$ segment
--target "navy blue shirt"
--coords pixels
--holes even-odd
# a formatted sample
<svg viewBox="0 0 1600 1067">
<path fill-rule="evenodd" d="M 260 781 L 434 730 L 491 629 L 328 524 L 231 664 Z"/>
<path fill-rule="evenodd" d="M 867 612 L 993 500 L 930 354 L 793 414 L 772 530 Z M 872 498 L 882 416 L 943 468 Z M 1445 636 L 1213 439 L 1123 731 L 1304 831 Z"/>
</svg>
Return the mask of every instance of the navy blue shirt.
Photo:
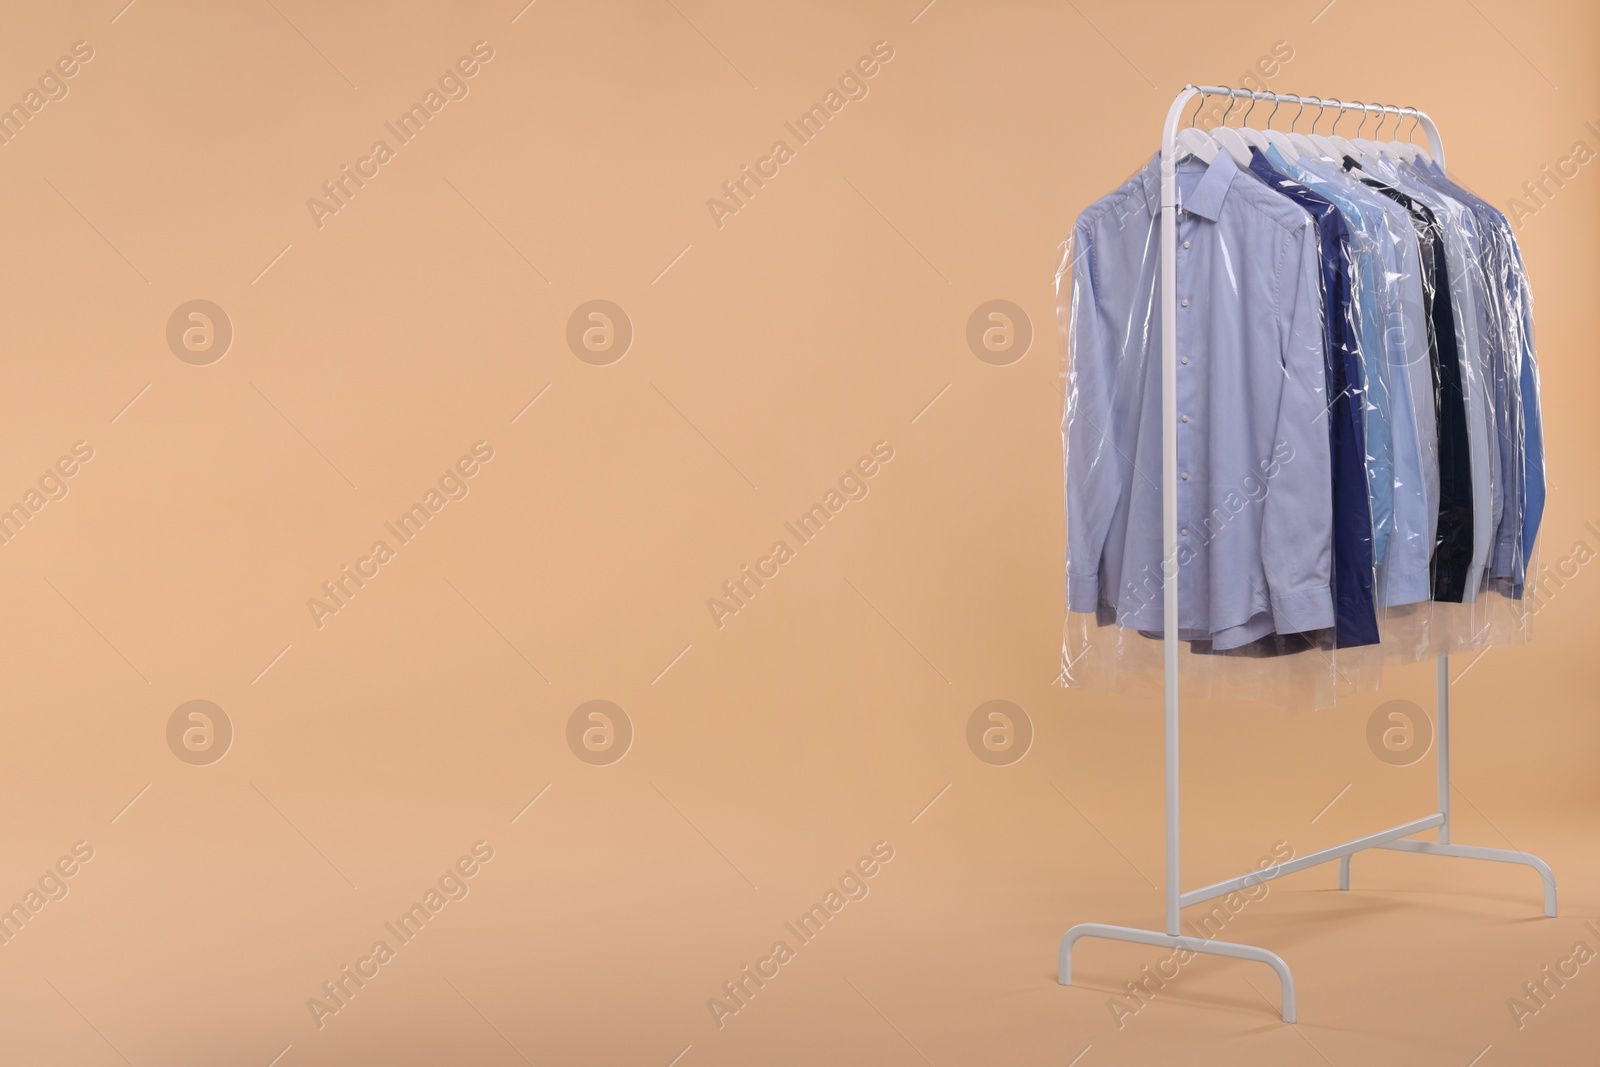
<svg viewBox="0 0 1600 1067">
<path fill-rule="evenodd" d="M 1324 315 L 1323 326 L 1329 412 L 1332 475 L 1334 638 L 1336 648 L 1376 644 L 1379 640 L 1374 597 L 1373 529 L 1366 468 L 1362 369 L 1351 307 L 1349 233 L 1342 216 L 1330 201 L 1274 168 L 1257 148 L 1252 148 L 1249 168 L 1264 184 L 1308 210 L 1318 227 Z"/>
</svg>

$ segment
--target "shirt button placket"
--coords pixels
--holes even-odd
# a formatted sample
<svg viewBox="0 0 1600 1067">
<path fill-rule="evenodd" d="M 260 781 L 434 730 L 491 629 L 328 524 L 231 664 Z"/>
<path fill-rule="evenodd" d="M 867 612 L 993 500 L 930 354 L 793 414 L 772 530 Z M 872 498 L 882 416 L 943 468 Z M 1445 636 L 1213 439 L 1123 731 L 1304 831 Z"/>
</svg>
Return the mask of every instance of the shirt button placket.
<svg viewBox="0 0 1600 1067">
<path fill-rule="evenodd" d="M 1186 519 L 1181 518 L 1191 512 L 1188 488 L 1189 472 L 1180 465 L 1179 477 L 1180 481 L 1178 508 L 1180 523 L 1178 533 L 1180 538 L 1188 539 L 1190 531 Z M 1178 289 L 1180 310 L 1190 307 L 1190 299 L 1186 294 L 1191 283 L 1190 272 L 1180 268 Z M 1186 455 L 1192 450 L 1187 434 L 1180 431 L 1179 442 L 1179 462 L 1183 465 Z M 1178 346 L 1180 350 L 1188 348 L 1186 342 L 1190 332 L 1186 322 L 1178 329 Z M 1184 382 L 1178 385 L 1178 403 L 1183 404 L 1186 398 Z M 1186 366 L 1190 363 L 1187 353 L 1179 355 L 1179 365 Z M 1191 249 L 1191 240 L 1186 238 L 1181 241 L 1181 247 L 1184 251 Z M 1180 226 L 1180 233 L 1194 224 L 1186 218 Z M 1188 415 L 1181 415 L 1181 422 L 1186 425 L 1189 421 Z M 1180 568 L 1184 557 L 1179 554 Z"/>
</svg>

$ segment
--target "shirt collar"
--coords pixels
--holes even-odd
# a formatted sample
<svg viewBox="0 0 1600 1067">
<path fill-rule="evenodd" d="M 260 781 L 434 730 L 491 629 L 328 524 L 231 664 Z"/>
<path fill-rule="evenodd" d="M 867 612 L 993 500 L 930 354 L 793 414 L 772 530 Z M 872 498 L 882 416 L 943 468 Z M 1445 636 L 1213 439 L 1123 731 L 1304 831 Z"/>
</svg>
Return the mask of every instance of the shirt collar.
<svg viewBox="0 0 1600 1067">
<path fill-rule="evenodd" d="M 1181 186 L 1181 175 L 1187 170 L 1201 166 L 1206 168 L 1187 197 L 1179 196 L 1180 207 L 1215 222 L 1220 215 L 1221 207 L 1234 178 L 1238 173 L 1238 167 L 1225 151 L 1220 150 L 1209 165 L 1193 160 L 1180 162 L 1177 168 Z M 1159 151 L 1142 172 L 1140 183 L 1145 202 L 1153 217 L 1160 214 L 1160 156 Z"/>
<path fill-rule="evenodd" d="M 1213 221 L 1220 217 L 1221 208 L 1234 179 L 1239 173 L 1238 166 L 1226 152 L 1219 150 L 1186 198 L 1181 198 L 1181 205 L 1188 211 Z"/>
</svg>

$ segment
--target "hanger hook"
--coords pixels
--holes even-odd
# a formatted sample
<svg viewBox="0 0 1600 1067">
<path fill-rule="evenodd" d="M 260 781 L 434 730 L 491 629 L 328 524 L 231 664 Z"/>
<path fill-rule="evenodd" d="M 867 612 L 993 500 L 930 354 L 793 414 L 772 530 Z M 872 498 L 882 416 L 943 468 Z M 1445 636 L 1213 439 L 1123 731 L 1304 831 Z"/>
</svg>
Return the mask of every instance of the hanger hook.
<svg viewBox="0 0 1600 1067">
<path fill-rule="evenodd" d="M 1357 138 L 1362 138 L 1365 124 L 1370 115 L 1369 105 L 1362 101 L 1361 104 L 1363 114 L 1357 130 Z"/>
<path fill-rule="evenodd" d="M 1251 102 L 1249 107 L 1241 118 L 1241 126 L 1247 126 L 1251 114 L 1258 101 L 1258 99 L 1254 91 L 1251 91 L 1250 98 Z"/>
<path fill-rule="evenodd" d="M 1407 109 L 1412 113 L 1413 125 L 1407 135 L 1407 139 L 1408 143 L 1414 143 L 1415 134 L 1420 125 L 1420 114 L 1415 107 Z"/>
<path fill-rule="evenodd" d="M 1219 126 L 1226 126 L 1228 117 L 1236 104 L 1237 98 L 1234 94 L 1234 90 L 1230 87 L 1224 86 L 1224 88 L 1228 89 L 1229 103 L 1219 123 Z"/>
<path fill-rule="evenodd" d="M 1310 133 L 1316 135 L 1316 129 L 1324 112 L 1324 102 L 1322 97 L 1309 97 L 1317 103 L 1318 111 L 1312 122 L 1310 129 Z"/>
<path fill-rule="evenodd" d="M 1272 129 L 1272 122 L 1275 115 L 1281 104 L 1281 97 L 1275 93 L 1271 93 L 1275 102 L 1274 107 L 1270 113 L 1266 121 L 1266 129 Z"/>
<path fill-rule="evenodd" d="M 1290 133 L 1294 132 L 1299 118 L 1303 112 L 1305 105 L 1305 97 L 1297 98 L 1298 107 L 1294 117 L 1290 120 Z"/>
<path fill-rule="evenodd" d="M 1338 136 L 1337 131 L 1338 123 L 1342 118 L 1348 105 L 1343 100 L 1335 100 L 1335 114 L 1332 125 L 1330 128 L 1330 137 Z"/>
</svg>

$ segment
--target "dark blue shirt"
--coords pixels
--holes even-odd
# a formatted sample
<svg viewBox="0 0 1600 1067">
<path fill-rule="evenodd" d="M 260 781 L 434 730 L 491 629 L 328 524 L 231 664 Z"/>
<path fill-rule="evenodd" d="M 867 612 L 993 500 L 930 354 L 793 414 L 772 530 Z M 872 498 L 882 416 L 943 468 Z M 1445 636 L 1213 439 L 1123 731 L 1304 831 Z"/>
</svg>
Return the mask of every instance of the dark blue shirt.
<svg viewBox="0 0 1600 1067">
<path fill-rule="evenodd" d="M 1323 324 L 1330 425 L 1332 479 L 1334 632 L 1335 647 L 1353 647 L 1379 642 L 1373 587 L 1374 575 L 1373 532 L 1365 458 L 1363 379 L 1351 304 L 1349 231 L 1341 215 L 1330 201 L 1274 168 L 1257 148 L 1252 148 L 1249 168 L 1264 184 L 1308 210 L 1318 227 L 1324 315 Z"/>
</svg>

